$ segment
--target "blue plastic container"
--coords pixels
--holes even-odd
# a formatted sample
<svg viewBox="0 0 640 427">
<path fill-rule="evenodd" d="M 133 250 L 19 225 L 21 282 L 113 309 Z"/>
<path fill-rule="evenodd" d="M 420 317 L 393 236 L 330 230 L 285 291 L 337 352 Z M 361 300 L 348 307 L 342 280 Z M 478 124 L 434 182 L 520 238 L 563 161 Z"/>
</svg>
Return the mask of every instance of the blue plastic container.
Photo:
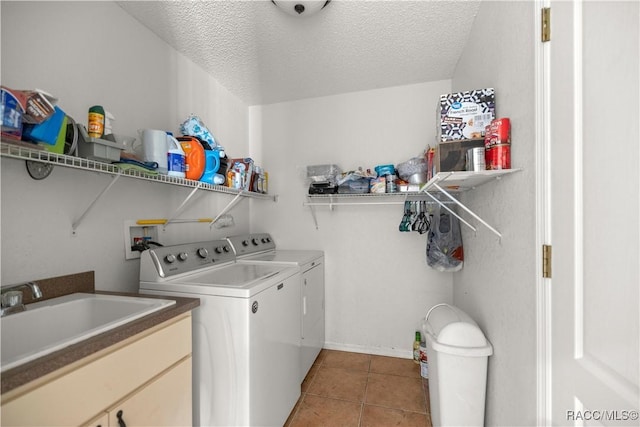
<svg viewBox="0 0 640 427">
<path fill-rule="evenodd" d="M 220 167 L 220 154 L 219 150 L 208 150 L 204 149 L 205 159 L 205 166 L 203 174 L 199 181 L 210 184 L 214 184 L 214 178 Z"/>
</svg>

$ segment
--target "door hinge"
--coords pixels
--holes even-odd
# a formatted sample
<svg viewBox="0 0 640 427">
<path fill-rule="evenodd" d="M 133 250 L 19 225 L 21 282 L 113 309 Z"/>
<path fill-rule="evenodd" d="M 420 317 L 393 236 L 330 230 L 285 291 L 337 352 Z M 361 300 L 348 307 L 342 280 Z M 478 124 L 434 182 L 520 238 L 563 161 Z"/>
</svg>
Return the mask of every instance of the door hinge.
<svg viewBox="0 0 640 427">
<path fill-rule="evenodd" d="M 542 270 L 543 278 L 552 278 L 552 245 L 542 245 Z"/>
<path fill-rule="evenodd" d="M 551 21 L 550 23 L 551 15 L 551 7 L 542 8 L 541 15 L 541 42 L 549 42 L 551 38 Z"/>
</svg>

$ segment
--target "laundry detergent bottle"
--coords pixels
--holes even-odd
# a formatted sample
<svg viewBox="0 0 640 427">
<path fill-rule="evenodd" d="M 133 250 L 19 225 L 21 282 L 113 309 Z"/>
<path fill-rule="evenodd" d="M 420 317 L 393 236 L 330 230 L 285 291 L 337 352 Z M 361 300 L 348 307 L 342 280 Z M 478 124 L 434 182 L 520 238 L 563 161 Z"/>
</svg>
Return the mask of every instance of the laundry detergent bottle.
<svg viewBox="0 0 640 427">
<path fill-rule="evenodd" d="M 189 136 L 184 136 L 177 138 L 185 154 L 185 164 L 186 162 L 185 178 L 193 180 L 200 180 L 205 170 L 205 154 L 204 149 L 200 142 L 195 137 Z"/>
<path fill-rule="evenodd" d="M 220 167 L 220 152 L 217 150 L 204 150 L 205 156 L 205 165 L 204 172 L 199 181 L 214 185 L 214 178 Z"/>
<path fill-rule="evenodd" d="M 180 143 L 176 140 L 170 132 L 167 132 L 167 163 L 168 171 L 166 175 L 181 178 L 185 178 L 185 154 L 181 147 Z"/>
</svg>

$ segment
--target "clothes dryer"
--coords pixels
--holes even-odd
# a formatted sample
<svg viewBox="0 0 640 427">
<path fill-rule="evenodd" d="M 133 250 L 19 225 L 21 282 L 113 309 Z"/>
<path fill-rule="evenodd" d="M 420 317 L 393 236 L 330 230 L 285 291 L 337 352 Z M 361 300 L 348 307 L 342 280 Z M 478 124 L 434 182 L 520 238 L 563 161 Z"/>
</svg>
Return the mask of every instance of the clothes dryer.
<svg viewBox="0 0 640 427">
<path fill-rule="evenodd" d="M 226 238 L 236 254 L 238 263 L 246 263 L 266 265 L 285 265 L 299 268 L 301 277 L 301 299 L 300 303 L 301 317 L 301 383 L 304 379 L 324 345 L 325 339 L 325 293 L 324 252 L 319 250 L 287 250 L 277 249 L 275 242 L 270 234 L 266 233 L 250 234 L 230 236 Z"/>
</svg>

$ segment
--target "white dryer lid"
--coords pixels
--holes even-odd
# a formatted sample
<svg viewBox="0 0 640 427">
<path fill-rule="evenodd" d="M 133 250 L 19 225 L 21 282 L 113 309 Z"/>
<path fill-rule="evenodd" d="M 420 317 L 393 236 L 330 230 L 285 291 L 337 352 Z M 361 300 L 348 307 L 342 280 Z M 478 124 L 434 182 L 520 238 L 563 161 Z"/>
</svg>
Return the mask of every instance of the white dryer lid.
<svg viewBox="0 0 640 427">
<path fill-rule="evenodd" d="M 274 263 L 298 265 L 298 266 L 303 265 L 318 259 L 324 256 L 324 252 L 317 250 L 276 250 L 265 252 L 255 255 L 246 256 L 241 258 L 239 256 L 238 260 L 265 263 Z"/>
</svg>

